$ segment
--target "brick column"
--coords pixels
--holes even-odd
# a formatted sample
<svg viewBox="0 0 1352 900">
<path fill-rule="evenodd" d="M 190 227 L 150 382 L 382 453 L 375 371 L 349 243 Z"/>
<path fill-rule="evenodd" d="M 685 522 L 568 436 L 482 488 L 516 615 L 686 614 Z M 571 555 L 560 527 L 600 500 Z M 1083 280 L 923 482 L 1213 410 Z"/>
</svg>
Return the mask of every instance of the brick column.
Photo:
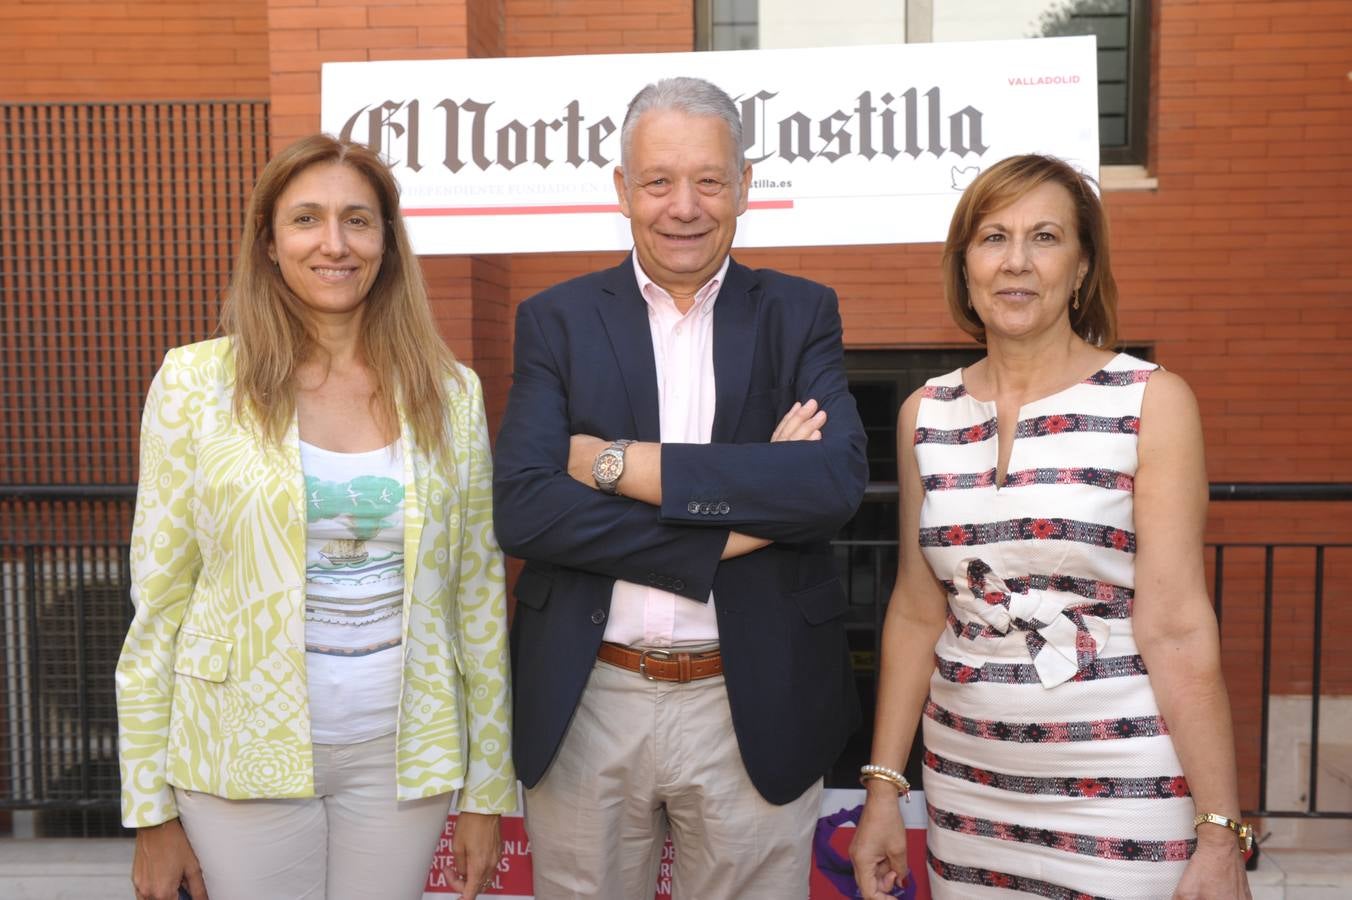
<svg viewBox="0 0 1352 900">
<path fill-rule="evenodd" d="M 321 65 L 326 62 L 455 58 L 469 57 L 472 44 L 487 55 L 496 55 L 482 39 L 471 42 L 471 34 L 485 30 L 470 23 L 471 16 L 486 17 L 499 0 L 360 0 L 267 0 L 268 48 L 272 106 L 272 149 L 276 151 L 319 127 Z"/>
</svg>

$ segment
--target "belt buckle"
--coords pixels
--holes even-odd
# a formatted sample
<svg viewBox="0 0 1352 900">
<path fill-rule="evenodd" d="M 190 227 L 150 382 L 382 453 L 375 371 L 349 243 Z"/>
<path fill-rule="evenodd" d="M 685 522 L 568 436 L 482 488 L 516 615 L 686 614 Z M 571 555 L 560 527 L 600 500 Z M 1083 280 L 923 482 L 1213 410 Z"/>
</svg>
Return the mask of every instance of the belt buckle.
<svg viewBox="0 0 1352 900">
<path fill-rule="evenodd" d="M 672 659 L 675 655 L 670 651 L 658 648 L 646 648 L 640 651 L 638 671 L 642 676 L 651 681 L 658 681 L 657 677 L 648 673 L 647 666 L 647 662 L 649 657 L 665 661 Z"/>
</svg>

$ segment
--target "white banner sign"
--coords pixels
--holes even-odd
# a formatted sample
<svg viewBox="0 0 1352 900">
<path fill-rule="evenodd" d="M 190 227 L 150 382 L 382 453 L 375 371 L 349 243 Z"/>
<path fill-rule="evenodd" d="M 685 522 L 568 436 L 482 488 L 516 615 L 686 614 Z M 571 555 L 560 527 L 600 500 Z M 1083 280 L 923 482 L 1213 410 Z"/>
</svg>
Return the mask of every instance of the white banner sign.
<svg viewBox="0 0 1352 900">
<path fill-rule="evenodd" d="M 959 192 L 980 170 L 1005 157 L 1024 152 L 1054 153 L 1094 176 L 1098 169 L 1097 92 L 1095 38 L 1084 36 L 1035 40 L 728 52 L 336 63 L 322 67 L 322 129 L 375 146 L 389 159 L 402 186 L 404 210 L 418 253 L 445 254 L 628 249 L 632 244 L 627 221 L 618 212 L 610 172 L 620 159 L 620 129 L 628 102 L 643 85 L 664 76 L 691 75 L 706 78 L 730 93 L 742 113 L 746 157 L 753 167 L 749 209 L 738 224 L 738 247 L 871 244 L 942 241 Z"/>
</svg>

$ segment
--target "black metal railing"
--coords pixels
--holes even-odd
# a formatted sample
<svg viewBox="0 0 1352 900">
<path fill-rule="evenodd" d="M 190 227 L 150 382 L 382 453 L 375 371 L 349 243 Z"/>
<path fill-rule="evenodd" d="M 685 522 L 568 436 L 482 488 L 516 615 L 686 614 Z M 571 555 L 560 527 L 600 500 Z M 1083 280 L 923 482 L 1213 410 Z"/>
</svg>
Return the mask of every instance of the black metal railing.
<svg viewBox="0 0 1352 900">
<path fill-rule="evenodd" d="M 266 100 L 103 102 L 0 102 L 0 376 L 0 477 L 11 483 L 0 490 L 0 674 L 0 809 L 32 809 L 39 834 L 101 833 L 116 829 L 118 782 L 112 673 L 129 615 L 127 547 L 133 489 L 120 485 L 134 477 L 137 430 L 146 387 L 166 349 L 211 335 L 244 218 L 250 188 L 269 155 L 269 105 Z"/>
<path fill-rule="evenodd" d="M 0 668 L 0 809 L 33 810 L 33 830 L 42 836 L 118 834 L 117 725 L 112 674 L 130 616 L 127 534 L 132 516 L 133 486 L 0 486 Z"/>
<path fill-rule="evenodd" d="M 0 485 L 0 616 L 5 630 L 0 669 L 6 676 L 0 715 L 0 810 L 38 810 L 38 833 L 114 833 L 118 795 L 113 668 L 130 615 L 127 533 L 132 514 L 133 486 Z M 1212 593 L 1223 628 L 1222 651 L 1237 699 L 1237 732 L 1247 815 L 1298 819 L 1350 819 L 1352 809 L 1324 809 L 1319 806 L 1321 703 L 1330 687 L 1325 670 L 1329 657 L 1352 649 L 1329 647 L 1323 635 L 1347 635 L 1348 604 L 1329 604 L 1331 589 L 1346 597 L 1352 584 L 1352 543 L 1271 541 L 1208 543 Z M 848 630 L 866 711 L 875 697 L 879 632 L 896 565 L 895 523 L 889 533 L 877 523 L 895 520 L 896 486 L 871 485 L 863 512 L 836 543 L 851 604 Z M 1308 693 L 1311 699 L 1305 735 L 1309 745 L 1299 804 L 1274 803 L 1269 793 L 1273 695 Z M 1212 500 L 1256 502 L 1264 509 L 1285 501 L 1351 501 L 1352 484 L 1212 484 Z M 865 724 L 827 783 L 847 787 L 868 751 L 871 725 Z M 1345 666 L 1333 692 L 1349 695 Z"/>
<path fill-rule="evenodd" d="M 1352 635 L 1352 628 L 1337 628 L 1330 625 L 1329 586 L 1335 580 L 1345 595 L 1352 592 L 1352 542 L 1286 541 L 1209 541 L 1206 546 L 1211 590 L 1222 633 L 1222 652 L 1236 712 L 1236 732 L 1245 815 L 1290 819 L 1352 819 L 1352 809 L 1322 809 L 1319 804 L 1321 701 L 1328 699 L 1325 671 L 1329 657 L 1324 635 Z M 897 563 L 895 532 L 897 485 L 874 482 L 866 491 L 865 510 L 875 506 L 875 514 L 856 517 L 869 525 L 847 532 L 836 544 L 851 611 L 848 627 L 860 693 L 868 710 L 875 696 L 882 621 Z M 1286 736 L 1293 747 L 1305 743 L 1303 785 L 1286 793 L 1291 802 L 1274 802 L 1270 796 L 1273 696 L 1311 696 L 1303 734 Z M 1212 502 L 1257 504 L 1261 512 L 1276 503 L 1352 502 L 1352 483 L 1212 483 L 1209 490 Z M 869 752 L 871 724 L 866 722 L 827 782 L 849 787 Z M 919 741 L 906 773 L 915 781 L 921 776 Z M 1336 687 L 1339 696 L 1352 695 L 1345 670 Z M 880 523 L 890 522 L 890 531 L 878 534 Z M 1343 613 L 1340 622 L 1352 623 L 1352 613 Z M 1279 659 L 1277 643 L 1287 645 Z"/>
</svg>

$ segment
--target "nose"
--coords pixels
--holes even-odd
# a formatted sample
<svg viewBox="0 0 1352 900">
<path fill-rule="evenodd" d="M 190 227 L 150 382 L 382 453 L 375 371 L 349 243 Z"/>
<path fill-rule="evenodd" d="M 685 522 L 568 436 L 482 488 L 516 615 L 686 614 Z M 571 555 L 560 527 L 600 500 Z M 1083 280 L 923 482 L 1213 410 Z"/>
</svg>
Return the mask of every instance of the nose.
<svg viewBox="0 0 1352 900">
<path fill-rule="evenodd" d="M 675 219 L 688 222 L 696 219 L 700 215 L 699 194 L 694 184 L 687 180 L 677 180 L 669 197 L 668 213 Z"/>
<path fill-rule="evenodd" d="M 1020 273 L 1027 271 L 1029 256 L 1025 243 L 1021 240 L 1007 239 L 1005 243 L 1005 252 L 1002 263 L 1004 269 L 1009 272 Z"/>
<path fill-rule="evenodd" d="M 325 222 L 322 235 L 321 252 L 328 256 L 335 257 L 341 257 L 346 255 L 346 237 L 342 222 L 336 219 Z"/>
</svg>

